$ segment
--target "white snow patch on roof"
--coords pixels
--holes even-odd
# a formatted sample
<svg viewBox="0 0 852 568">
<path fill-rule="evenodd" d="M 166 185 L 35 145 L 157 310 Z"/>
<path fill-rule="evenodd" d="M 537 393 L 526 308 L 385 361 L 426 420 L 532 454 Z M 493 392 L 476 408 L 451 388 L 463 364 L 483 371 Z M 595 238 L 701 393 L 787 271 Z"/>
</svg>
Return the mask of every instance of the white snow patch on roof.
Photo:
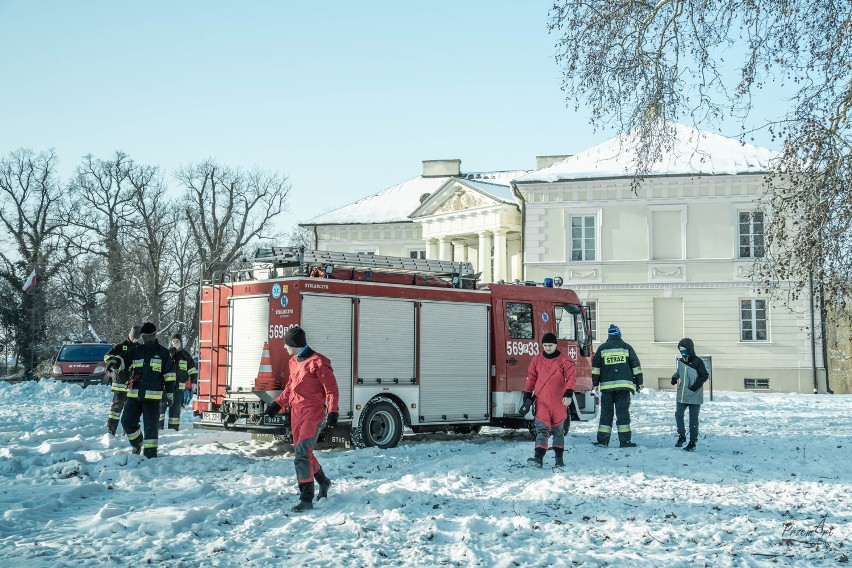
<svg viewBox="0 0 852 568">
<path fill-rule="evenodd" d="M 432 177 L 418 176 L 365 198 L 309 219 L 303 225 L 350 224 L 404 222 L 411 222 L 409 216 L 421 205 L 421 195 L 433 193 L 451 179 L 459 179 L 502 201 L 515 202 L 508 184 L 519 175 L 527 174 L 530 170 L 512 170 L 510 171 L 463 173 L 456 178 L 448 176 Z"/>
<path fill-rule="evenodd" d="M 727 174 L 731 175 L 768 172 L 771 168 L 771 161 L 778 156 L 778 152 L 749 144 L 743 144 L 735 139 L 704 131 L 694 129 L 681 124 L 675 124 L 676 137 L 672 148 L 662 156 L 661 160 L 653 165 L 648 175 L 685 175 L 708 174 L 712 175 Z M 635 171 L 634 151 L 636 140 L 633 132 L 617 136 L 545 168 L 517 178 L 517 182 L 553 182 L 565 180 L 632 176 Z"/>
</svg>

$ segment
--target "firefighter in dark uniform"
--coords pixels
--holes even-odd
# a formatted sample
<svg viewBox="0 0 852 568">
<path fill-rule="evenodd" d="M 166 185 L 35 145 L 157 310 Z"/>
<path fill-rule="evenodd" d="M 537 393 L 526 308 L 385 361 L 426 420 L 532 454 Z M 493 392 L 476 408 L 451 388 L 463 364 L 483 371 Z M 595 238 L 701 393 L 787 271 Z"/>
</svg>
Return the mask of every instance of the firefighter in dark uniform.
<svg viewBox="0 0 852 568">
<path fill-rule="evenodd" d="M 171 339 L 170 353 L 174 363 L 176 375 L 176 382 L 175 395 L 171 403 L 164 406 L 166 410 L 161 414 L 159 428 L 163 430 L 165 413 L 168 412 L 168 429 L 179 430 L 181 408 L 183 407 L 183 397 L 188 381 L 192 385 L 196 384 L 198 372 L 192 357 L 182 346 L 182 335 L 174 334 Z"/>
<path fill-rule="evenodd" d="M 631 439 L 631 433 L 629 407 L 631 395 L 642 388 L 643 376 L 639 360 L 633 348 L 621 338 L 621 331 L 615 324 L 611 324 L 608 330 L 608 339 L 596 350 L 592 363 L 592 379 L 594 387 L 599 388 L 601 399 L 600 419 L 595 446 L 608 446 L 612 431 L 613 414 L 615 414 L 619 440 L 621 448 L 637 446 Z"/>
<path fill-rule="evenodd" d="M 113 374 L 111 386 L 113 394 L 112 402 L 108 417 L 107 428 L 110 435 L 116 435 L 118 425 L 125 402 L 127 394 L 127 385 L 129 374 L 129 369 L 124 369 L 121 371 Z M 133 345 L 139 341 L 141 334 L 141 326 L 134 326 L 130 331 L 127 340 L 115 345 L 104 357 L 104 361 L 108 363 L 111 357 L 125 352 Z"/>
<path fill-rule="evenodd" d="M 170 400 L 174 399 L 175 377 L 173 361 L 167 348 L 159 344 L 156 335 L 156 326 L 148 321 L 141 327 L 141 340 L 121 354 L 112 356 L 108 364 L 120 371 L 126 368 L 130 370 L 127 396 L 121 420 L 122 426 L 127 435 L 134 453 L 142 453 L 149 458 L 157 457 L 158 439 L 158 423 L 161 400 Z M 144 425 L 144 433 L 140 426 L 140 416 Z"/>
</svg>

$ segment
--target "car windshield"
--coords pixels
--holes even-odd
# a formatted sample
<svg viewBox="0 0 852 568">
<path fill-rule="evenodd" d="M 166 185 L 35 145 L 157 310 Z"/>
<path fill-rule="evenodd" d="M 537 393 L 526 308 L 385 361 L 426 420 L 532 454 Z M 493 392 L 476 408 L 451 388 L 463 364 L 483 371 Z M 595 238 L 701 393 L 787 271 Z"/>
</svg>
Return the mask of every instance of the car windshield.
<svg viewBox="0 0 852 568">
<path fill-rule="evenodd" d="M 99 344 L 95 345 L 67 345 L 63 346 L 56 361 L 73 362 L 88 362 L 103 361 L 104 356 L 112 347 L 112 345 L 106 344 Z"/>
</svg>

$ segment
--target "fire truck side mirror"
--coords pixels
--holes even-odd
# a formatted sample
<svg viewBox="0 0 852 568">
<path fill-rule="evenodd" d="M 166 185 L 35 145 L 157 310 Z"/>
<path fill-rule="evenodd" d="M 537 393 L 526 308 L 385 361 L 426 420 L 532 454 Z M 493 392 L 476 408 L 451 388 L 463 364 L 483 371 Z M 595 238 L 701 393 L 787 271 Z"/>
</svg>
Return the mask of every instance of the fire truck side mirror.
<svg viewBox="0 0 852 568">
<path fill-rule="evenodd" d="M 590 310 L 588 306 L 583 306 L 581 312 L 582 315 L 579 319 L 579 346 L 581 356 L 586 357 L 591 356 L 591 346 L 592 342 L 591 331 L 591 327 Z"/>
</svg>

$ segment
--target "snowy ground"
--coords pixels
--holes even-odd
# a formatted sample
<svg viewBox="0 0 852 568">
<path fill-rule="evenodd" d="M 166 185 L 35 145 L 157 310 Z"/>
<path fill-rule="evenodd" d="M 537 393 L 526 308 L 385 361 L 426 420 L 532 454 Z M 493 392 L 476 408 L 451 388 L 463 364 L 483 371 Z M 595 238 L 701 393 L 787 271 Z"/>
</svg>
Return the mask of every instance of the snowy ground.
<svg viewBox="0 0 852 568">
<path fill-rule="evenodd" d="M 153 565 L 172 566 L 458 566 L 719 566 L 834 565 L 848 561 L 852 531 L 852 397 L 720 393 L 702 408 L 702 434 L 695 454 L 675 448 L 672 394 L 645 392 L 632 400 L 635 449 L 592 447 L 594 424 L 575 424 L 566 442 L 568 468 L 555 470 L 549 453 L 542 471 L 525 466 L 534 445 L 523 433 L 494 429 L 472 436 L 407 436 L 396 450 L 321 451 L 319 458 L 334 481 L 330 498 L 309 513 L 296 516 L 288 511 L 297 500 L 290 449 L 282 444 L 254 441 L 241 434 L 221 434 L 187 428 L 161 437 L 160 458 L 151 461 L 129 453 L 125 438 L 112 439 L 103 432 L 111 392 L 105 387 L 66 386 L 48 381 L 0 385 L 0 561 L 5 566 Z"/>
</svg>

